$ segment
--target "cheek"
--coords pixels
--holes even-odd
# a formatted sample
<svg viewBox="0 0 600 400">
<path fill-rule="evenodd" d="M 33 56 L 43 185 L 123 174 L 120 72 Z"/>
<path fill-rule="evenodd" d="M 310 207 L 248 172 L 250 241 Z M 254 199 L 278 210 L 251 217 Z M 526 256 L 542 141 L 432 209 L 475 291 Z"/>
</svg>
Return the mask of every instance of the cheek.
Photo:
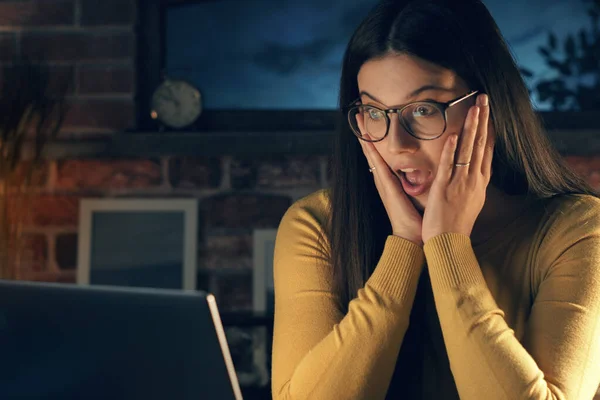
<svg viewBox="0 0 600 400">
<path fill-rule="evenodd" d="M 374 147 L 388 165 L 390 165 L 391 161 L 390 156 L 387 152 L 387 150 L 385 144 L 381 142 L 373 142 Z"/>
<path fill-rule="evenodd" d="M 450 135 L 443 135 L 439 140 L 429 148 L 430 159 L 434 167 L 434 171 L 436 174 L 440 163 L 440 160 L 445 142 Z"/>
</svg>

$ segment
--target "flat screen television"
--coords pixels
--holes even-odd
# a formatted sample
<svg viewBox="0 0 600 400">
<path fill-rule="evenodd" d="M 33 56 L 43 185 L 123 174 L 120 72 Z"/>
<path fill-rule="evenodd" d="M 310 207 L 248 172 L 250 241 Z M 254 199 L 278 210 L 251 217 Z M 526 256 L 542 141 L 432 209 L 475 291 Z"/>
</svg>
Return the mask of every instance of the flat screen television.
<svg viewBox="0 0 600 400">
<path fill-rule="evenodd" d="M 152 0 L 142 3 L 140 13 L 144 26 L 141 58 L 144 70 L 140 80 L 148 86 L 141 93 L 146 101 L 163 77 L 186 79 L 201 90 L 205 110 L 193 128 L 214 130 L 229 129 L 239 130 L 274 129 L 331 129 L 335 125 L 341 64 L 345 48 L 353 31 L 378 0 L 230 0 Z M 565 123 L 564 118 L 552 118 L 551 101 L 541 99 L 535 88 L 540 81 L 557 77 L 558 69 L 549 66 L 539 48 L 548 45 L 550 31 L 555 35 L 559 55 L 568 50 L 567 37 L 574 36 L 576 51 L 580 48 L 580 30 L 588 32 L 590 41 L 593 27 L 588 11 L 591 7 L 590 0 L 539 0 L 512 2 L 501 0 L 484 0 L 508 42 L 520 66 L 533 74 L 525 78 L 531 90 L 534 106 L 554 124 Z M 576 80 L 567 78 L 567 85 L 594 84 L 593 73 Z M 141 106 L 141 113 L 147 114 L 148 108 Z"/>
</svg>

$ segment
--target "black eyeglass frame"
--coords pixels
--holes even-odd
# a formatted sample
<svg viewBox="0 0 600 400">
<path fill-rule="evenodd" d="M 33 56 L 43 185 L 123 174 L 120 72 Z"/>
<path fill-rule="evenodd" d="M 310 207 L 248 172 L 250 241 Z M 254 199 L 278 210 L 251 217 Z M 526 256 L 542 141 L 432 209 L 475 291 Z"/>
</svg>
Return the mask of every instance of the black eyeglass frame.
<svg viewBox="0 0 600 400">
<path fill-rule="evenodd" d="M 352 104 L 346 107 L 346 111 L 348 122 L 352 131 L 360 139 L 369 142 L 377 142 L 381 141 L 387 137 L 391 123 L 388 113 L 396 113 L 400 122 L 406 131 L 412 136 L 419 140 L 433 140 L 437 139 L 443 135 L 447 127 L 447 109 L 474 95 L 480 91 L 474 90 L 469 93 L 444 103 L 429 100 L 423 101 L 417 101 L 409 103 L 399 108 L 385 109 L 381 109 L 375 106 L 369 106 L 363 105 L 360 99 L 355 100 Z M 402 115 L 402 111 L 411 106 L 418 103 L 424 103 L 429 104 L 437 108 L 442 114 L 444 118 L 444 127 L 441 133 L 437 136 L 433 138 L 423 138 L 416 136 L 406 124 Z M 352 128 L 351 115 L 352 110 L 362 106 L 369 107 L 383 112 L 386 119 L 386 131 L 382 138 L 372 140 L 368 140 L 366 139 Z"/>
</svg>

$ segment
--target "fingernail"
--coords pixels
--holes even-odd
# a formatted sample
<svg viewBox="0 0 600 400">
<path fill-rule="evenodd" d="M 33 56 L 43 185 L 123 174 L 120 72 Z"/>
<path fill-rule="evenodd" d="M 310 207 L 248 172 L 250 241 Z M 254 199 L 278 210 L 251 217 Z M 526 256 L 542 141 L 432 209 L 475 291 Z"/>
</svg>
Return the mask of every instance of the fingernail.
<svg viewBox="0 0 600 400">
<path fill-rule="evenodd" d="M 479 105 L 484 106 L 488 106 L 489 102 L 489 98 L 487 94 L 484 94 L 479 96 L 478 101 Z"/>
</svg>

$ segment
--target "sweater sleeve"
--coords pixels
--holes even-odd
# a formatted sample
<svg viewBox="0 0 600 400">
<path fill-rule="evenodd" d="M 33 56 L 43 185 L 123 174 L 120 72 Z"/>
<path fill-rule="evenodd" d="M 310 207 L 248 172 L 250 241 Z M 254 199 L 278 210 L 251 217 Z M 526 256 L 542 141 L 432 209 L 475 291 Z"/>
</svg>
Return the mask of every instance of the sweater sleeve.
<svg viewBox="0 0 600 400">
<path fill-rule="evenodd" d="M 503 311 L 499 309 L 486 284 L 468 237 L 460 234 L 450 233 L 438 235 L 424 245 L 436 306 L 453 374 L 461 399 L 549 399 L 588 400 L 593 397 L 600 381 L 600 203 L 595 199 L 574 205 L 554 222 L 539 247 L 533 271 L 538 280 L 535 284 L 534 299 L 523 342 L 519 342 L 505 320 Z"/>
<path fill-rule="evenodd" d="M 364 399 L 377 400 L 385 397 L 404 335 L 408 327 L 410 314 L 424 260 L 422 248 L 407 240 L 391 236 L 386 241 L 383 253 L 372 275 L 355 299 L 351 301 L 346 316 L 339 310 L 332 284 L 332 269 L 327 257 L 328 247 L 318 244 L 323 231 L 316 213 L 309 208 L 293 205 L 283 218 L 277 233 L 274 260 L 275 309 L 272 372 L 272 390 L 274 399 Z"/>
</svg>

